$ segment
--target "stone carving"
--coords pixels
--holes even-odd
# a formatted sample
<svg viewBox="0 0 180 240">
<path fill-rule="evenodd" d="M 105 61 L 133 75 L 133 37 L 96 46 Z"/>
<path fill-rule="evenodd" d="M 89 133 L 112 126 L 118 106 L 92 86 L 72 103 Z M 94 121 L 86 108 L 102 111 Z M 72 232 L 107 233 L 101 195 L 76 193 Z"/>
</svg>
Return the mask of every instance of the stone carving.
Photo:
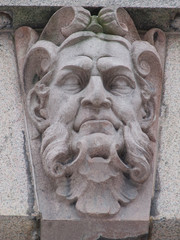
<svg viewBox="0 0 180 240">
<path fill-rule="evenodd" d="M 154 166 L 153 154 L 154 150 L 153 146 L 156 137 L 154 133 L 157 129 L 157 121 L 160 98 L 163 63 L 163 52 L 162 47 L 165 43 L 165 36 L 158 28 L 144 35 L 146 41 L 142 41 L 128 13 L 123 9 L 102 8 L 97 16 L 92 16 L 88 10 L 80 7 L 64 7 L 57 11 L 50 19 L 37 41 L 37 36 L 34 32 L 30 34 L 36 38 L 26 48 L 27 54 L 19 58 L 20 72 L 24 79 L 24 88 L 27 95 L 27 109 L 29 116 L 37 130 L 37 137 L 41 145 L 39 149 L 43 168 L 50 181 L 55 184 L 56 195 L 59 202 L 65 201 L 74 206 L 78 214 L 82 216 L 103 217 L 112 217 L 118 213 L 122 207 L 133 201 L 137 196 L 143 185 L 152 174 Z M 16 39 L 22 30 L 20 28 L 16 34 Z M 24 62 L 24 71 L 22 75 L 22 62 Z"/>
<path fill-rule="evenodd" d="M 0 29 L 11 28 L 12 26 L 12 16 L 10 15 L 13 15 L 9 12 L 4 11 L 0 11 Z"/>
</svg>

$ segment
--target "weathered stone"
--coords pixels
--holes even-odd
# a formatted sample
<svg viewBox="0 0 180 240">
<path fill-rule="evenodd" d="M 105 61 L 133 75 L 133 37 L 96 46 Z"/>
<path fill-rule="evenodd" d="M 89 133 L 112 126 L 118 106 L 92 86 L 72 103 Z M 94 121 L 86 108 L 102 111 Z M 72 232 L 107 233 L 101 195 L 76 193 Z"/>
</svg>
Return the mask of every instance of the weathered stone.
<svg viewBox="0 0 180 240">
<path fill-rule="evenodd" d="M 23 71 L 25 58 L 26 54 L 32 46 L 37 40 L 39 36 L 36 31 L 35 32 L 32 28 L 26 27 L 20 27 L 15 33 L 16 50 L 18 65 L 19 71 L 19 75 L 21 83 L 23 82 Z"/>
<path fill-rule="evenodd" d="M 12 16 L 7 12 L 2 12 L 4 11 L 1 12 L 0 10 L 0 29 L 6 29 L 11 27 L 12 25 Z"/>
<path fill-rule="evenodd" d="M 168 35 L 168 42 L 165 80 L 164 97 L 162 108 L 161 135 L 160 147 L 161 151 L 158 166 L 155 196 L 151 213 L 153 217 L 151 219 L 150 240 L 179 240 L 180 233 L 179 212 L 179 191 L 179 138 L 179 85 L 179 50 L 180 35 Z M 22 143 L 22 135 L 12 132 L 14 124 L 22 126 L 22 122 L 15 121 L 9 122 L 12 127 L 8 130 L 7 123 L 4 119 L 10 119 L 17 114 L 19 107 L 19 88 L 14 87 L 19 83 L 15 77 L 16 73 L 14 55 L 14 48 L 12 42 L 6 40 L 10 38 L 6 35 L 1 35 L 0 42 L 4 47 L 0 46 L 0 73 L 8 84 L 4 86 L 4 82 L 0 82 L 1 88 L 1 106 L 5 107 L 7 96 L 12 98 L 12 102 L 18 102 L 18 109 L 13 108 L 12 114 L 1 111 L 1 117 L 4 123 L 1 126 L 1 145 L 4 149 L 4 134 L 9 135 L 6 146 L 13 145 L 12 151 L 4 150 L 1 159 L 8 162 L 0 167 L 2 174 L 0 178 L 0 197 L 2 196 L 3 204 L 0 199 L 0 212 L 7 215 L 0 218 L 0 239 L 7 240 L 11 239 L 16 240 L 38 239 L 36 233 L 33 233 L 35 220 L 30 220 L 29 215 L 25 213 L 28 208 L 27 198 L 27 182 L 23 166 L 25 166 L 24 161 L 20 161 L 25 157 L 18 150 Z M 52 0 L 45 0 L 41 1 L 35 0 L 0 0 L 0 10 L 12 12 L 13 18 L 13 30 L 18 27 L 26 25 L 39 29 L 45 26 L 50 16 L 60 7 L 64 5 L 88 6 L 92 13 L 98 12 L 94 7 L 116 5 L 127 8 L 136 25 L 139 30 L 146 30 L 154 27 L 158 27 L 165 31 L 179 31 L 179 26 L 177 21 L 180 10 L 180 5 L 179 0 L 128 0 L 90 1 Z M 13 160 L 20 162 L 13 165 L 13 172 L 6 166 L 11 166 L 8 159 L 12 159 L 13 154 Z M 6 66 L 11 66 L 8 71 L 4 70 Z M 24 126 L 17 129 L 25 131 Z M 11 94 L 2 95 L 4 91 Z M 12 195 L 9 189 L 14 189 Z M 21 216 L 21 206 L 24 217 Z M 17 135 L 19 136 L 17 139 L 12 137 Z M 13 181 L 12 183 L 9 179 L 9 175 Z M 15 215 L 10 217 L 11 212 Z M 13 88 L 15 95 L 12 95 Z M 4 108 L 8 109 L 9 104 Z M 43 180 L 40 175 L 39 180 Z M 29 195 L 33 196 L 32 191 Z M 18 101 L 16 95 L 18 92 Z M 68 240 L 72 238 L 71 234 Z M 6 43 L 8 48 L 5 49 Z M 20 217 L 16 216 L 20 213 Z M 22 203 L 20 199 L 23 199 Z"/>
<path fill-rule="evenodd" d="M 31 214 L 33 213 L 34 201 L 34 193 L 30 171 L 30 165 L 26 149 L 27 149 L 26 142 L 24 121 L 22 100 L 19 85 L 16 60 L 15 55 L 12 35 L 8 33 L 1 33 L 0 36 L 0 117 L 1 115 L 0 124 L 0 239 L 7 240 L 12 239 L 16 240 L 20 239 L 24 240 L 31 239 L 31 233 L 34 228 L 34 222 L 31 218 Z"/>
<path fill-rule="evenodd" d="M 19 212 L 18 214 L 13 216 L 9 215 L 4 216 L 0 216 L 0 239 L 5 240 L 38 240 L 39 232 L 38 233 L 39 229 L 36 227 L 38 226 L 37 219 L 31 217 L 26 215 L 22 216 Z"/>
<path fill-rule="evenodd" d="M 70 239 L 70 234 L 76 239 L 93 240 L 99 236 L 120 238 L 133 237 L 148 233 L 150 204 L 153 190 L 156 150 L 154 143 L 157 135 L 157 128 L 161 93 L 162 67 L 164 60 L 165 36 L 160 30 L 156 29 L 147 33 L 144 38 L 151 43 L 141 40 L 132 20 L 124 9 L 103 8 L 96 16 L 91 16 L 88 11 L 80 7 L 75 8 L 67 7 L 59 10 L 51 18 L 42 32 L 38 41 L 28 50 L 28 40 L 23 46 L 18 55 L 20 64 L 27 50 L 24 66 L 24 88 L 27 95 L 27 111 L 30 118 L 28 119 L 30 130 L 32 154 L 35 171 L 40 210 L 42 214 L 41 227 L 41 239 L 58 239 L 60 234 L 63 240 Z M 17 50 L 21 44 L 16 32 L 16 41 Z"/>
<path fill-rule="evenodd" d="M 169 3 L 166 3 L 159 4 L 159 1 L 154 1 L 154 7 L 150 0 L 146 2 L 137 1 L 137 7 L 134 1 L 118 1 L 118 3 L 113 0 L 112 2 L 106 1 L 102 1 L 102 3 L 94 1 L 83 2 L 81 1 L 56 1 L 58 2 L 53 1 L 53 3 L 50 1 L 46 2 L 42 1 L 36 1 L 33 5 L 30 1 L 18 3 L 17 5 L 17 1 L 12 1 L 6 4 L 4 2 L 0 3 L 0 11 L 5 11 L 9 13 L 13 16 L 13 28 L 15 29 L 22 26 L 27 26 L 31 27 L 35 29 L 40 29 L 44 28 L 48 20 L 60 7 L 65 6 L 85 6 L 94 16 L 101 7 L 106 6 L 115 6 L 125 7 L 128 12 L 132 18 L 138 30 L 145 31 L 152 28 L 159 28 L 165 32 L 170 31 L 174 31 L 176 32 L 180 30 L 177 26 L 178 22 L 174 21 L 179 16 L 180 12 L 180 6 L 174 2 L 170 1 Z M 152 6 L 148 7 L 149 3 Z"/>
<path fill-rule="evenodd" d="M 5 6 L 3 5 L 12 6 L 61 6 L 68 6 L 72 5 L 77 6 L 83 5 L 81 6 L 97 6 L 95 7 L 104 6 L 113 6 L 111 5 L 118 6 L 129 7 L 133 7 L 148 8 L 146 7 L 152 8 L 152 7 L 156 8 L 160 7 L 161 8 L 173 7 L 174 8 L 180 7 L 180 5 L 179 0 L 150 0 L 152 1 L 146 0 L 109 0 L 108 2 L 103 0 L 91 1 L 75 0 L 77 1 L 65 0 L 50 0 L 52 1 L 46 0 L 41 1 L 37 0 L 30 0 L 32 1 L 26 0 L 6 0 L 6 2 L 3 1 L 5 0 L 0 0 L 0 5 Z"/>
<path fill-rule="evenodd" d="M 167 42 L 167 52 L 165 72 L 164 94 L 162 102 L 160 128 L 160 137 L 158 167 L 157 172 L 158 170 L 157 178 L 155 196 L 152 208 L 152 216 L 150 233 L 151 237 L 150 240 L 179 240 L 180 236 L 180 163 L 179 159 L 180 151 L 180 112 L 180 75 L 179 71 L 180 53 L 180 35 L 168 35 Z"/>
</svg>

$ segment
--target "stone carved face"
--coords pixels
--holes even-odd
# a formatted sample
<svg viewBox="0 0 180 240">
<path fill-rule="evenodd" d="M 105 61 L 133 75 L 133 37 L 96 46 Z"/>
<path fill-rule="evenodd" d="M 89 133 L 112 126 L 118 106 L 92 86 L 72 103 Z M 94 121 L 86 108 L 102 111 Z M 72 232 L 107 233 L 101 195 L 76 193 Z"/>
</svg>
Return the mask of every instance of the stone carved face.
<svg viewBox="0 0 180 240">
<path fill-rule="evenodd" d="M 110 216 L 119 212 L 121 206 L 136 198 L 138 185 L 146 181 L 150 173 L 150 162 L 152 158 L 152 154 L 149 137 L 144 133 L 143 122 L 150 125 L 154 116 L 153 107 L 153 92 L 151 87 L 136 71 L 132 59 L 132 46 L 127 40 L 119 37 L 114 40 L 103 34 L 97 35 L 91 34 L 84 40 L 64 44 L 64 46 L 56 49 L 56 56 L 48 73 L 35 86 L 29 93 L 28 101 L 30 115 L 42 134 L 41 156 L 45 172 L 56 181 L 56 192 L 61 201 L 68 200 L 74 203 L 78 212 L 92 216 Z M 42 64 L 46 65 L 46 60 Z"/>
<path fill-rule="evenodd" d="M 89 128 L 88 121 L 91 126 L 91 124 L 98 120 L 107 120 L 113 127 L 116 132 L 124 122 L 135 121 L 143 118 L 144 112 L 142 108 L 142 102 L 140 88 L 134 76 L 132 62 L 129 49 L 119 42 L 108 41 L 104 41 L 97 38 L 92 38 L 61 50 L 58 54 L 56 66 L 50 86 L 49 99 L 47 108 L 50 124 L 52 124 L 61 119 L 64 119 L 65 123 L 69 125 L 71 129 L 78 133 L 80 131 L 82 124 L 87 122 L 87 128 Z"/>
</svg>

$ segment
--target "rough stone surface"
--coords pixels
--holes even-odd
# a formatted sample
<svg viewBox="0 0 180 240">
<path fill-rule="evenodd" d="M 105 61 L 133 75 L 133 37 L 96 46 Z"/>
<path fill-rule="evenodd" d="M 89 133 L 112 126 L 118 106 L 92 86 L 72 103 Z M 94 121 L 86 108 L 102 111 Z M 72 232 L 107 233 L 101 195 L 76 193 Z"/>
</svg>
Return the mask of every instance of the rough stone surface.
<svg viewBox="0 0 180 240">
<path fill-rule="evenodd" d="M 121 239 L 123 238 L 119 239 L 109 239 L 101 237 L 97 240 L 148 240 L 148 236 L 147 235 L 143 235 L 145 236 L 142 236 L 134 238 L 132 237 L 133 238 L 129 237 L 131 238 L 127 238 Z"/>
<path fill-rule="evenodd" d="M 38 236 L 39 234 L 37 228 L 37 223 L 35 220 L 35 219 L 23 216 L 0 216 L 0 239 L 3 240 L 38 240 Z"/>
<path fill-rule="evenodd" d="M 74 0 L 76 1 L 68 0 L 50 0 L 52 1 L 46 0 L 40 0 L 42 1 L 36 0 L 9 0 L 3 1 L 5 0 L 0 0 L 0 5 L 3 6 L 5 5 L 8 6 L 55 6 L 71 5 L 78 6 L 102 6 L 123 5 L 123 7 L 159 7 L 163 8 L 167 7 L 171 7 L 175 8 L 176 7 L 180 7 L 180 3 L 179 0 L 150 0 L 152 1 L 146 0 L 108 0 L 110 1 L 104 0 L 93 1 L 85 0 L 87 1 L 81 0 Z"/>
<path fill-rule="evenodd" d="M 25 132 L 24 122 L 22 102 L 20 93 L 16 63 L 14 52 L 13 37 L 8 33 L 1 33 L 0 36 L 0 114 L 1 118 L 0 123 L 0 239 L 25 239 L 17 237 L 16 235 L 23 233 L 23 228 L 25 221 L 32 229 L 32 221 L 28 222 L 28 219 L 33 210 L 34 202 L 33 189 L 31 183 L 29 164 L 27 157 L 24 130 Z M 18 220 L 15 220 L 14 216 L 19 216 Z M 10 237 L 10 232 L 13 232 L 14 235 Z M 24 216 L 24 220 L 20 219 Z"/>
<path fill-rule="evenodd" d="M 179 76 L 180 48 L 180 35 L 169 35 L 167 43 L 167 54 L 165 71 L 164 94 L 162 102 L 161 116 L 160 133 L 158 170 L 155 195 L 152 208 L 152 215 L 151 232 L 151 240 L 180 240 L 180 163 L 179 159 L 180 153 L 180 120 L 180 80 Z"/>
</svg>

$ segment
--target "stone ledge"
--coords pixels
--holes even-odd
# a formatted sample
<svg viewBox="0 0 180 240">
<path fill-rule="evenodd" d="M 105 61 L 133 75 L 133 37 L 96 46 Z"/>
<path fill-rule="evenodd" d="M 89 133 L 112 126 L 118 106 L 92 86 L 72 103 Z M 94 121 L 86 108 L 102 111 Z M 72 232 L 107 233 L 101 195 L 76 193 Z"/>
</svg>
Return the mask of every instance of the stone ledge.
<svg viewBox="0 0 180 240">
<path fill-rule="evenodd" d="M 94 1 L 74 0 L 76 1 L 68 0 L 50 0 L 52 1 L 46 0 L 39 1 L 37 0 L 9 0 L 3 1 L 5 0 L 0 0 L 0 6 L 61 6 L 68 5 L 81 6 L 79 5 L 86 6 L 92 6 L 96 7 L 101 6 L 113 6 L 118 5 L 124 7 L 133 7 L 148 8 L 146 7 L 153 8 L 158 8 L 156 7 L 163 8 L 175 8 L 180 7 L 180 3 L 179 0 L 150 0 L 152 1 L 146 0 L 112 0 L 106 1 L 102 0 Z"/>
<path fill-rule="evenodd" d="M 9 13 L 13 19 L 12 28 L 15 29 L 21 26 L 29 26 L 35 29 L 42 29 L 46 24 L 48 20 L 52 15 L 56 11 L 62 6 L 75 5 L 81 5 L 87 7 L 92 13 L 96 13 L 101 7 L 95 8 L 96 5 L 88 3 L 86 4 L 85 2 L 77 4 L 73 4 L 66 2 L 67 3 L 62 3 L 58 5 L 51 2 L 52 5 L 46 5 L 39 7 L 39 5 L 18 5 L 20 6 L 14 5 L 6 4 L 6 6 L 0 2 L 0 13 L 4 11 Z M 133 5 L 126 6 L 125 4 L 120 4 L 119 2 L 118 6 L 125 7 L 128 12 L 134 21 L 137 29 L 142 30 L 148 30 L 155 27 L 161 29 L 166 32 L 170 32 L 171 31 L 176 32 L 180 32 L 180 24 L 174 23 L 174 18 L 180 14 L 180 5 L 175 7 L 167 8 L 160 8 L 160 6 L 157 8 L 153 8 L 151 5 L 151 8 L 144 8 Z M 113 3 L 109 2 L 109 6 L 113 6 Z M 98 3 L 98 6 L 105 6 L 105 5 Z M 1 15 L 0 17 L 0 26 L 1 24 Z"/>
</svg>

